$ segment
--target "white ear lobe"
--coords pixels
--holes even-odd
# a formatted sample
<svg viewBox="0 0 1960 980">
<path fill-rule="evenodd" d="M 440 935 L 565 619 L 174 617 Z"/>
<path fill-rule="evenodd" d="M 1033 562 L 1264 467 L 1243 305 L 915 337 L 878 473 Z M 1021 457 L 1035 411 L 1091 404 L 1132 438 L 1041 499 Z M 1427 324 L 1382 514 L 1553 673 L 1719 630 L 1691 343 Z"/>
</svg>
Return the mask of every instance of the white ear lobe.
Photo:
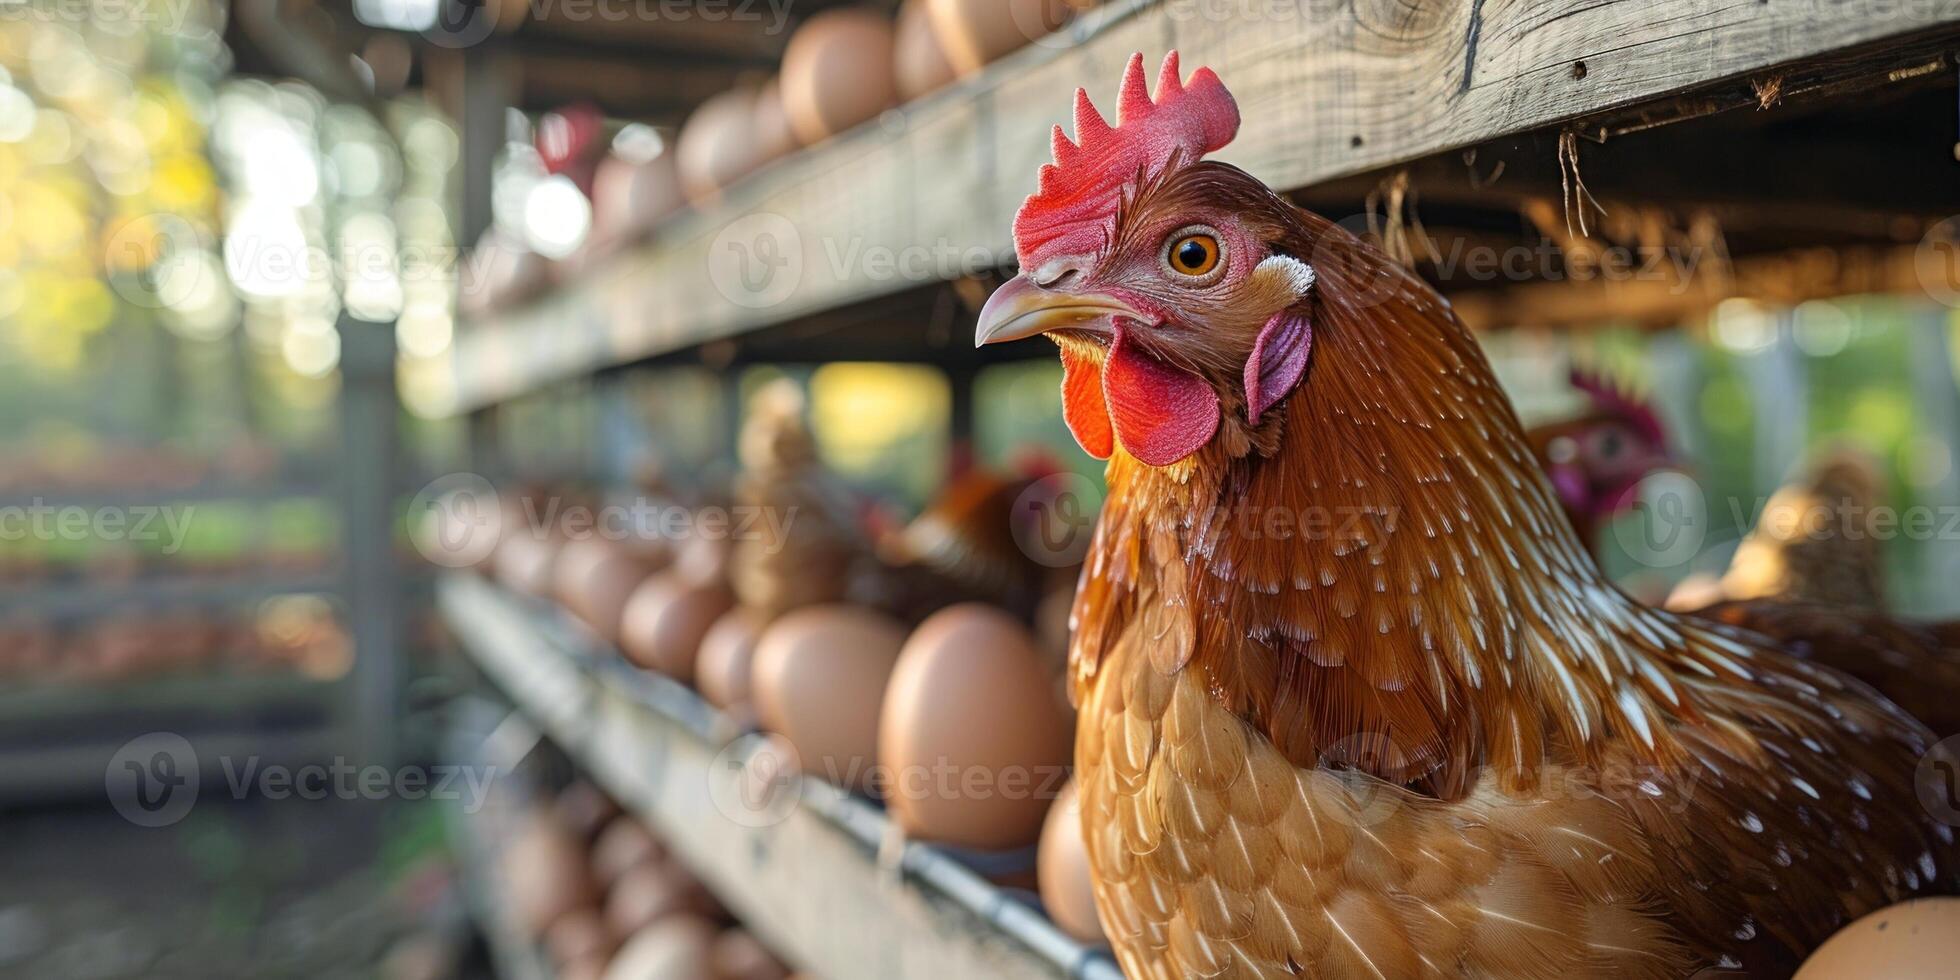
<svg viewBox="0 0 1960 980">
<path fill-rule="evenodd" d="M 1303 296 L 1310 290 L 1316 279 L 1315 270 L 1308 264 L 1298 259 L 1282 254 L 1274 254 L 1262 261 L 1255 269 L 1255 275 L 1278 275 L 1284 277 L 1293 290 L 1296 297 Z"/>
</svg>

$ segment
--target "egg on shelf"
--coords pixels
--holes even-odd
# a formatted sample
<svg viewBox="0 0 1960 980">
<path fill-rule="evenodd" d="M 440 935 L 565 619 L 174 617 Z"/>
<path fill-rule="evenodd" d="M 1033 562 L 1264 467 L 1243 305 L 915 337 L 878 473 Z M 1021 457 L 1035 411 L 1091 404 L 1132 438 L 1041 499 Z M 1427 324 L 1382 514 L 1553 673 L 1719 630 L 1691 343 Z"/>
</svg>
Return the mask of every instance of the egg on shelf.
<svg viewBox="0 0 1960 980">
<path fill-rule="evenodd" d="M 927 0 L 934 30 L 954 67 L 963 75 L 978 71 L 986 65 L 1054 31 L 1068 20 L 1076 6 L 1065 0 Z"/>
<path fill-rule="evenodd" d="M 725 585 L 693 582 L 674 569 L 654 574 L 639 585 L 627 602 L 621 618 L 620 643 L 627 658 L 639 667 L 668 675 L 684 683 L 692 683 L 699 647 L 710 626 L 733 605 L 733 599 Z"/>
<path fill-rule="evenodd" d="M 507 588 L 526 595 L 543 596 L 550 594 L 555 578 L 555 563 L 563 544 L 562 538 L 550 531 L 534 529 L 524 522 L 507 529 L 498 542 L 493 562 L 494 576 L 498 582 Z"/>
<path fill-rule="evenodd" d="M 1066 778 L 1073 753 L 1073 717 L 1056 697 L 1052 671 L 1028 629 L 1006 612 L 977 602 L 952 606 L 928 617 L 908 638 L 892 672 L 879 725 L 879 763 L 889 784 L 886 803 L 896 824 L 917 838 L 974 849 L 1005 850 L 1031 846 L 1039 838 L 1048 806 Z"/>
<path fill-rule="evenodd" d="M 1866 915 L 1843 928 L 1812 953 L 1796 973 L 1794 980 L 1937 980 L 1954 976 L 1960 960 L 1960 897 L 1936 897 L 1911 900 Z"/>
<path fill-rule="evenodd" d="M 551 805 L 552 818 L 583 842 L 593 842 L 621 813 L 618 803 L 589 781 L 581 779 L 572 783 L 557 795 Z"/>
<path fill-rule="evenodd" d="M 648 126 L 629 125 L 614 138 L 612 151 L 602 160 L 594 177 L 592 238 L 600 249 L 611 249 L 649 233 L 659 222 L 680 208 L 684 202 L 673 147 Z"/>
<path fill-rule="evenodd" d="M 745 713 L 751 709 L 754 649 L 765 624 L 762 616 L 754 610 L 738 607 L 727 612 L 710 627 L 700 644 L 695 673 L 696 686 L 706 700 L 725 711 Z"/>
<path fill-rule="evenodd" d="M 731 928 L 723 931 L 715 940 L 710 953 L 710 977 L 714 980 L 785 980 L 789 970 L 761 942 L 743 928 Z"/>
<path fill-rule="evenodd" d="M 869 792 L 877 758 L 879 721 L 889 679 L 906 637 L 903 625 L 880 612 L 847 604 L 827 604 L 794 610 L 772 623 L 758 639 L 753 658 L 753 692 L 755 709 L 762 728 L 780 734 L 793 748 L 803 772 L 855 790 Z"/>
<path fill-rule="evenodd" d="M 610 958 L 588 957 L 579 960 L 558 964 L 555 971 L 554 980 L 605 980 Z"/>
<path fill-rule="evenodd" d="M 623 614 L 628 601 L 637 587 L 658 568 L 646 553 L 602 537 L 592 536 L 568 541 L 559 554 L 554 571 L 554 593 L 558 600 L 598 636 L 608 642 L 617 642 Z"/>
<path fill-rule="evenodd" d="M 689 202 L 705 207 L 718 203 L 722 191 L 756 166 L 760 160 L 754 116 L 758 91 L 753 86 L 742 86 L 716 94 L 703 101 L 685 121 L 677 138 L 676 167 L 683 191 Z"/>
<path fill-rule="evenodd" d="M 710 954 L 717 931 L 711 922 L 698 916 L 680 915 L 656 923 L 631 936 L 605 971 L 604 980 L 698 980 L 709 975 Z"/>
<path fill-rule="evenodd" d="M 562 966 L 596 959 L 602 964 L 617 950 L 617 938 L 601 912 L 596 908 L 588 906 L 572 910 L 555 920 L 544 934 L 544 943 L 553 963 Z"/>
<path fill-rule="evenodd" d="M 799 148 L 800 142 L 790 122 L 787 107 L 784 103 L 780 77 L 772 77 L 759 88 L 752 110 L 755 163 L 757 167 L 790 153 Z"/>
<path fill-rule="evenodd" d="M 1037 867 L 1039 894 L 1050 917 L 1061 930 L 1084 943 L 1102 944 L 1105 938 L 1095 905 L 1080 815 L 1079 797 L 1072 779 L 1053 802 L 1047 815 L 1038 848 Z"/>
<path fill-rule="evenodd" d="M 589 857 L 592 877 L 600 888 L 609 889 L 627 872 L 643 864 L 656 863 L 665 858 L 665 849 L 647 828 L 631 815 L 615 817 L 594 840 Z"/>
<path fill-rule="evenodd" d="M 504 893 L 510 896 L 519 925 L 531 937 L 542 937 L 553 924 L 570 912 L 596 904 L 598 894 L 589 875 L 582 843 L 546 814 L 532 816 L 503 854 Z"/>
<path fill-rule="evenodd" d="M 944 47 L 934 30 L 928 0 L 905 0 L 898 12 L 894 38 L 894 78 L 901 100 L 910 101 L 937 89 L 954 80 L 957 73 L 947 55 Z"/>
<path fill-rule="evenodd" d="M 873 118 L 899 101 L 893 55 L 894 35 L 892 23 L 882 14 L 865 8 L 843 7 L 820 12 L 801 25 L 784 50 L 781 75 L 782 96 L 793 131 L 804 144 L 814 144 Z"/>
<path fill-rule="evenodd" d="M 631 935 L 663 920 L 679 915 L 715 916 L 720 911 L 717 903 L 693 876 L 670 862 L 640 865 L 628 871 L 614 883 L 606 898 L 604 917 L 612 931 L 619 935 Z"/>
<path fill-rule="evenodd" d="M 703 585 L 719 585 L 727 582 L 729 561 L 732 545 L 725 537 L 694 534 L 684 538 L 675 545 L 673 567 L 687 582 Z"/>
</svg>

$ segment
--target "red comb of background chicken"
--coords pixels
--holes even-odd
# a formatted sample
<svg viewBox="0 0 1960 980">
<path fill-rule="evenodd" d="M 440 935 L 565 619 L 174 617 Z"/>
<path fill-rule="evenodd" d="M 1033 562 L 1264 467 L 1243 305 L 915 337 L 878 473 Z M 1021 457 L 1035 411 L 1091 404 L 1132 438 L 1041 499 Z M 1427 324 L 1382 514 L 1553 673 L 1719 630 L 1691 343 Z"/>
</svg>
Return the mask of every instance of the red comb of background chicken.
<svg viewBox="0 0 1960 980">
<path fill-rule="evenodd" d="M 1599 410 L 1618 416 L 1634 427 L 1640 434 L 1658 446 L 1667 443 L 1665 429 L 1654 409 L 1646 402 L 1625 392 L 1599 374 L 1573 367 L 1570 376 L 1571 384 L 1588 395 Z"/>
<path fill-rule="evenodd" d="M 1075 96 L 1076 141 L 1070 141 L 1058 124 L 1051 133 L 1054 162 L 1040 168 L 1037 192 L 1025 201 L 1013 222 L 1018 259 L 1022 269 L 1035 270 L 1048 256 L 1089 253 L 1105 245 L 1115 218 L 1114 200 L 1124 185 L 1139 178 L 1149 179 L 1175 160 L 1188 164 L 1232 141 L 1240 120 L 1234 99 L 1210 68 L 1199 68 L 1186 84 L 1180 78 L 1177 52 L 1169 52 L 1162 63 L 1154 100 L 1145 85 L 1141 53 L 1131 55 L 1119 95 L 1117 126 L 1107 123 L 1080 87 Z"/>
</svg>

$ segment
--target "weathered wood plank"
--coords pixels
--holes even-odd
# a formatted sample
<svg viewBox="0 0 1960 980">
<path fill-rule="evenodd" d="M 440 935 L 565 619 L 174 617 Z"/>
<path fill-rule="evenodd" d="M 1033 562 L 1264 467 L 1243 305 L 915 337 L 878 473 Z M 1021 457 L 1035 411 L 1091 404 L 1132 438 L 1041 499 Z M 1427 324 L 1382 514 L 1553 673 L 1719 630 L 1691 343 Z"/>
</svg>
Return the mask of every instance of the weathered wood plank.
<svg viewBox="0 0 1960 980">
<path fill-rule="evenodd" d="M 1067 117 L 1069 91 L 1084 84 L 1100 102 L 1111 101 L 1122 64 L 1133 50 L 1153 59 L 1177 46 L 1187 66 L 1220 66 L 1245 118 L 1238 141 L 1220 155 L 1281 188 L 1292 189 L 1506 136 L 1618 112 L 1718 83 L 1769 78 L 1790 65 L 1829 60 L 1834 78 L 1850 74 L 1845 62 L 1880 73 L 1907 55 L 1881 43 L 1960 29 L 1960 0 L 1591 0 L 1174 0 L 1139 2 L 1106 6 L 1093 17 L 992 67 L 987 73 L 757 174 L 716 210 L 677 220 L 654 244 L 621 257 L 578 289 L 481 324 L 462 336 L 454 358 L 457 410 L 471 409 L 598 366 L 643 358 L 1011 261 L 1010 218 L 1047 156 L 1047 128 Z"/>
</svg>

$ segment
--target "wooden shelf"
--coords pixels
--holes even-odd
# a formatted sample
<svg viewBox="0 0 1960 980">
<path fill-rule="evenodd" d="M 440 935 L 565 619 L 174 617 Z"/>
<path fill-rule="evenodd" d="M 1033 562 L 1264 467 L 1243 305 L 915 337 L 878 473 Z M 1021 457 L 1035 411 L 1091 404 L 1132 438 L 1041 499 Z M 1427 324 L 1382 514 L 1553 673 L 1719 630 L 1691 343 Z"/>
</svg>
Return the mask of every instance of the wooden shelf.
<svg viewBox="0 0 1960 980">
<path fill-rule="evenodd" d="M 283 670 L 247 674 L 220 668 L 195 670 L 111 683 L 87 683 L 71 681 L 13 683 L 0 682 L 0 733 L 11 731 L 18 725 L 80 716 L 147 715 L 168 712 L 193 712 L 205 714 L 234 714 L 284 705 L 320 702 L 335 682 L 317 680 Z"/>
<path fill-rule="evenodd" d="M 984 880 L 936 848 L 898 838 L 878 808 L 816 779 L 801 780 L 797 796 L 768 819 L 735 818 L 722 808 L 740 792 L 742 740 L 736 727 L 675 682 L 631 669 L 612 652 L 598 649 L 551 613 L 473 577 L 456 573 L 439 583 L 439 606 L 463 645 L 507 695 L 607 790 L 656 829 L 749 929 L 802 968 L 830 977 L 956 980 L 1039 978 L 1121 979 L 1112 959 L 1063 935 L 1036 909 Z"/>
<path fill-rule="evenodd" d="M 190 608 L 217 608 L 242 606 L 285 594 L 338 593 L 343 589 L 343 577 L 332 573 L 281 574 L 263 573 L 256 575 L 186 576 L 146 575 L 126 581 L 102 583 L 83 581 L 71 584 L 37 585 L 0 593 L 0 615 L 25 615 L 60 619 L 124 612 Z"/>
<path fill-rule="evenodd" d="M 1012 265 L 1009 220 L 1048 156 L 1048 128 L 1069 116 L 1067 93 L 1080 84 L 1109 106 L 1124 62 L 1134 50 L 1153 60 L 1175 46 L 1187 67 L 1217 66 L 1240 103 L 1244 122 L 1238 140 L 1219 155 L 1282 189 L 1298 189 L 1512 136 L 1569 125 L 1592 134 L 1625 132 L 1760 102 L 1755 85 L 1774 79 L 1783 100 L 1898 82 L 1944 70 L 1944 48 L 1960 31 L 1960 0 L 1907 4 L 1870 0 L 1833 4 L 1708 4 L 1695 0 L 1607 0 L 1576 7 L 1565 0 L 1230 4 L 1234 17 L 1210 19 L 1210 5 L 1117 0 L 974 77 L 758 173 L 731 190 L 721 207 L 674 219 L 651 244 L 613 258 L 582 282 L 501 316 L 468 324 L 452 354 L 453 409 L 478 409 L 553 383 Z M 926 339 L 923 321 L 899 316 L 881 326 L 893 357 L 971 357 L 959 329 Z M 768 233 L 785 264 L 766 288 L 747 292 L 730 269 Z"/>
</svg>

